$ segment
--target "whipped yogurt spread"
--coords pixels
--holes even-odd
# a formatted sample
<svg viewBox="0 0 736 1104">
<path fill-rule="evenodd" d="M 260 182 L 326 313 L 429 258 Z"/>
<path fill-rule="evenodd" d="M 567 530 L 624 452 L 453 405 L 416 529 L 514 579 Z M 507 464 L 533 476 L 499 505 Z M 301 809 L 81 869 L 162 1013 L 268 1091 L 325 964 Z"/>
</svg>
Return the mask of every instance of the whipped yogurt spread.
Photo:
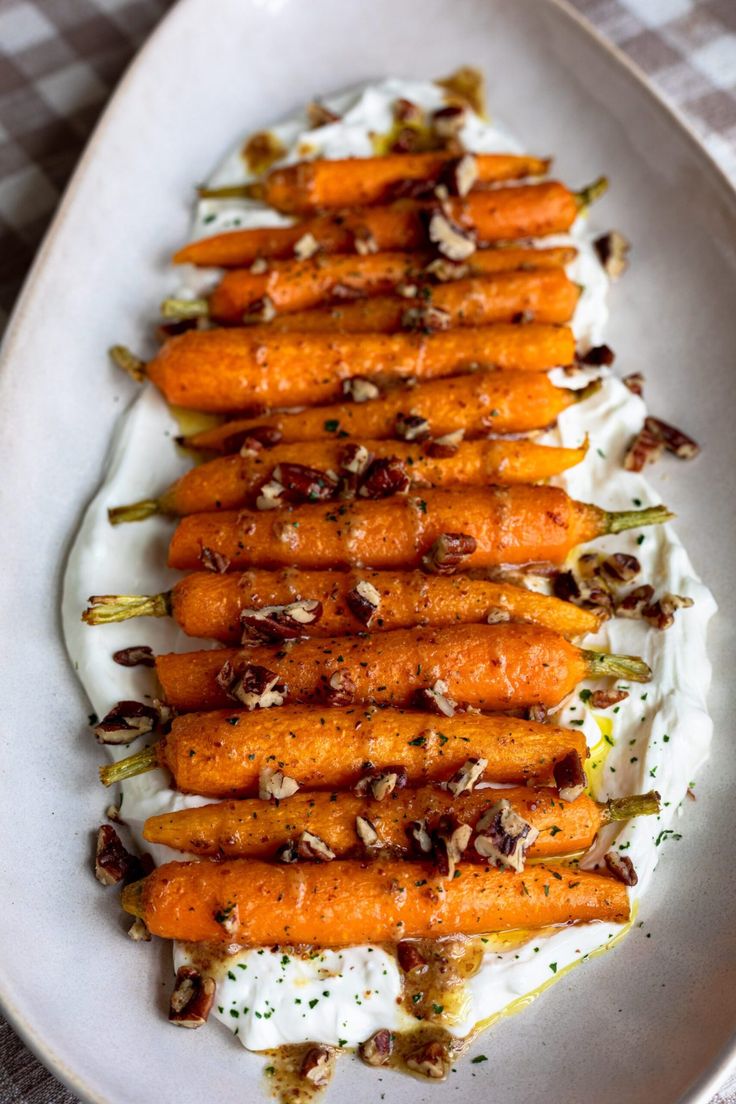
<svg viewBox="0 0 736 1104">
<path fill-rule="evenodd" d="M 707 625 L 716 608 L 670 524 L 597 540 L 583 550 L 635 553 L 642 566 L 640 581 L 654 585 L 657 595 L 667 592 L 692 597 L 694 606 L 678 611 L 673 627 L 663 633 L 641 621 L 613 619 L 586 645 L 644 657 L 654 671 L 650 684 L 627 686 L 630 696 L 613 709 L 595 712 L 577 691 L 550 719 L 583 729 L 592 751 L 587 768 L 592 794 L 598 801 L 657 788 L 663 803 L 661 815 L 606 826 L 581 865 L 593 868 L 612 847 L 631 858 L 640 879 L 632 894 L 635 904 L 646 893 L 662 843 L 678 831 L 683 799 L 709 749 L 712 725 L 704 703 L 712 672 L 704 650 Z M 171 618 L 136 620 L 90 628 L 79 620 L 90 593 L 154 594 L 168 589 L 179 576 L 164 566 L 173 521 L 159 517 L 113 528 L 107 520 L 107 508 L 159 493 L 192 465 L 173 445 L 180 428 L 159 393 L 149 383 L 120 420 L 102 486 L 87 511 L 70 555 L 64 583 L 63 622 L 68 651 L 96 713 L 103 717 L 119 699 L 147 700 L 157 694 L 154 676 L 148 668 L 122 668 L 111 659 L 116 650 L 146 642 L 157 652 L 194 650 L 207 644 L 185 637 Z M 356 946 L 304 958 L 269 948 L 248 950 L 224 957 L 217 970 L 216 1015 L 248 1049 L 259 1050 L 310 1040 L 353 1047 L 379 1029 L 409 1030 L 417 1023 L 398 1003 L 402 981 L 395 957 L 380 947 Z M 584 386 L 594 374 L 603 376 L 600 391 L 563 413 L 556 428 L 541 439 L 549 443 L 576 447 L 588 435 L 590 446 L 585 461 L 555 480 L 574 497 L 614 510 L 654 505 L 658 499 L 642 475 L 622 470 L 622 455 L 645 417 L 645 404 L 606 369 L 569 376 L 555 368 L 551 378 L 561 386 Z M 489 940 L 480 966 L 443 1026 L 458 1037 L 520 1005 L 576 963 L 625 935 L 628 925 L 595 923 Z M 367 156 L 374 152 L 371 136 L 391 130 L 393 101 L 402 96 L 431 111 L 444 103 L 441 89 L 433 83 L 391 79 L 325 100 L 340 120 L 313 130 L 302 115 L 271 128 L 287 152 L 284 163 L 315 155 L 328 157 Z M 584 288 L 572 324 L 582 350 L 603 340 L 608 282 L 595 253 L 587 218 L 579 218 L 570 234 L 544 239 L 544 244 L 573 243 L 579 252 L 567 273 Z M 141 831 L 146 817 L 209 801 L 171 790 L 166 772 L 158 770 L 122 783 L 122 814 L 138 844 L 159 863 L 188 856 L 143 841 Z M 250 200 L 202 200 L 196 208 L 194 239 L 235 228 L 287 222 L 282 216 Z M 461 137 L 469 151 L 521 152 L 519 142 L 496 124 L 469 112 Z M 249 180 L 238 145 L 213 174 L 212 187 Z M 213 283 L 217 273 L 193 270 L 184 274 L 176 294 L 197 296 Z M 175 965 L 187 960 L 186 947 L 175 947 Z M 117 759 L 132 749 L 110 748 Z"/>
</svg>

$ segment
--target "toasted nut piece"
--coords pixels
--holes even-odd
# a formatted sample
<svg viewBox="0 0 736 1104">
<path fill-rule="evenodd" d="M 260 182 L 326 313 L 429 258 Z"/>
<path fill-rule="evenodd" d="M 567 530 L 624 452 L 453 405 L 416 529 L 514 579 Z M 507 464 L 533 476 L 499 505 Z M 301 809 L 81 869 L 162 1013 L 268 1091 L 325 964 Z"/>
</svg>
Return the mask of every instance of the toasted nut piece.
<svg viewBox="0 0 736 1104">
<path fill-rule="evenodd" d="M 294 246 L 294 253 L 297 258 L 301 260 L 309 259 L 317 253 L 320 247 L 318 242 L 314 235 L 309 230 L 297 240 Z"/>
<path fill-rule="evenodd" d="M 424 1077 L 432 1079 L 444 1079 L 449 1072 L 451 1060 L 446 1044 L 439 1041 L 432 1041 L 412 1052 L 406 1057 L 406 1066 L 410 1069 Z"/>
<path fill-rule="evenodd" d="M 330 109 L 318 101 L 314 100 L 309 102 L 306 108 L 306 114 L 311 129 L 322 127 L 341 120 L 341 116 Z"/>
<path fill-rule="evenodd" d="M 414 442 L 422 441 L 428 438 L 430 434 L 430 426 L 428 420 L 417 415 L 405 414 L 399 414 L 396 419 L 394 425 L 395 436 L 405 441 Z"/>
<path fill-rule="evenodd" d="M 283 437 L 283 433 L 278 427 L 268 426 L 256 426 L 249 430 L 243 441 L 240 451 L 241 455 L 251 455 L 262 449 L 269 449 L 280 443 Z M 233 444 L 238 443 L 233 440 Z"/>
<path fill-rule="evenodd" d="M 353 376 L 342 381 L 342 390 L 343 396 L 357 403 L 361 403 L 375 399 L 380 396 L 380 388 L 371 380 L 361 376 Z"/>
<path fill-rule="evenodd" d="M 643 619 L 656 628 L 663 631 L 671 627 L 674 622 L 674 614 L 677 609 L 684 608 L 691 608 L 694 604 L 693 598 L 667 593 L 653 603 L 644 607 L 641 612 Z"/>
<path fill-rule="evenodd" d="M 690 437 L 672 425 L 649 415 L 645 420 L 645 428 L 654 436 L 662 440 L 666 449 L 680 459 L 694 459 L 700 452 L 700 446 Z"/>
<path fill-rule="evenodd" d="M 602 266 L 611 280 L 617 280 L 624 272 L 628 266 L 628 254 L 630 250 L 630 242 L 619 232 L 614 230 L 600 237 L 593 242 Z"/>
<path fill-rule="evenodd" d="M 102 885 L 110 885 L 117 884 L 124 880 L 136 862 L 135 856 L 127 851 L 114 828 L 110 825 L 103 825 L 98 828 L 95 858 L 95 876 Z"/>
<path fill-rule="evenodd" d="M 356 443 L 352 443 L 343 450 L 340 459 L 340 472 L 345 473 L 349 475 L 360 476 L 364 474 L 372 461 L 373 457 L 371 453 L 364 445 Z"/>
<path fill-rule="evenodd" d="M 135 701 L 126 700 L 117 703 L 93 729 L 98 742 L 112 745 L 127 744 L 140 736 L 152 732 L 159 720 L 158 711 L 154 708 Z"/>
<path fill-rule="evenodd" d="M 140 645 L 126 648 L 116 651 L 113 655 L 113 661 L 120 665 L 128 668 L 138 666 L 155 667 L 155 657 L 151 646 Z"/>
<path fill-rule="evenodd" d="M 379 251 L 377 241 L 372 231 L 367 226 L 360 226 L 355 228 L 354 233 L 354 246 L 357 253 L 361 255 L 368 255 L 377 253 Z"/>
<path fill-rule="evenodd" d="M 294 795 L 299 790 L 299 785 L 296 780 L 284 774 L 283 770 L 271 768 L 263 768 L 259 775 L 259 798 L 263 800 L 273 800 L 277 802 Z"/>
<path fill-rule="evenodd" d="M 643 391 L 645 380 L 645 378 L 643 374 L 639 372 L 628 374 L 622 381 L 625 386 L 634 394 L 640 397 L 643 395 Z"/>
<path fill-rule="evenodd" d="M 601 568 L 605 573 L 617 582 L 631 582 L 641 571 L 641 565 L 637 557 L 624 553 L 616 553 L 602 561 Z"/>
<path fill-rule="evenodd" d="M 374 824 L 369 818 L 358 815 L 355 823 L 356 833 L 362 844 L 368 849 L 376 849 L 381 848 L 383 844 Z"/>
<path fill-rule="evenodd" d="M 269 296 L 266 295 L 252 302 L 242 316 L 242 322 L 246 325 L 253 325 L 266 324 L 272 321 L 277 315 L 277 311 L 273 302 Z"/>
<path fill-rule="evenodd" d="M 421 563 L 423 569 L 429 573 L 441 575 L 454 574 L 458 569 L 476 550 L 477 542 L 472 535 L 460 533 L 443 533 L 434 542 L 429 550 L 423 557 Z"/>
<path fill-rule="evenodd" d="M 475 850 L 479 855 L 500 866 L 505 866 L 518 871 L 524 870 L 526 852 L 538 836 L 538 830 L 517 813 L 504 797 L 486 810 L 479 819 L 476 826 Z"/>
<path fill-rule="evenodd" d="M 369 770 L 359 779 L 354 788 L 357 795 L 362 796 L 370 794 L 375 801 L 382 801 L 392 793 L 401 789 L 406 785 L 408 776 L 405 766 L 389 766 L 382 768 L 373 768 Z"/>
<path fill-rule="evenodd" d="M 206 546 L 202 546 L 199 558 L 202 567 L 206 570 L 221 574 L 227 572 L 230 565 L 230 561 L 228 557 Z"/>
<path fill-rule="evenodd" d="M 406 283 L 402 282 L 397 284 L 395 290 L 396 294 L 403 298 L 412 299 L 416 298 L 419 292 L 419 286 L 415 283 Z"/>
<path fill-rule="evenodd" d="M 317 502 L 330 500 L 335 497 L 338 487 L 338 481 L 334 474 L 297 463 L 282 463 L 275 466 L 271 479 L 282 486 L 291 501 Z"/>
<path fill-rule="evenodd" d="M 608 869 L 614 878 L 628 886 L 635 886 L 638 882 L 638 877 L 632 861 L 628 856 L 624 856 L 612 850 L 604 854 L 604 860 Z"/>
<path fill-rule="evenodd" d="M 278 509 L 282 505 L 282 501 L 285 494 L 285 488 L 278 480 L 272 478 L 261 485 L 256 501 L 256 508 L 261 511 L 266 510 Z"/>
<path fill-rule="evenodd" d="M 497 607 L 493 607 L 487 611 L 486 622 L 489 624 L 493 624 L 509 622 L 511 619 L 511 615 L 507 610 Z"/>
<path fill-rule="evenodd" d="M 469 269 L 467 265 L 462 263 L 452 261 L 448 258 L 444 257 L 436 257 L 426 266 L 424 270 L 426 274 L 441 282 L 448 282 L 466 277 L 469 273 Z"/>
<path fill-rule="evenodd" d="M 318 600 L 308 600 L 304 599 L 283 606 L 268 606 L 257 609 L 246 609 L 241 612 L 240 619 L 244 629 L 242 642 L 275 642 L 304 636 L 307 630 L 321 619 L 323 611 L 322 603 Z"/>
<path fill-rule="evenodd" d="M 348 706 L 354 702 L 356 689 L 354 681 L 347 670 L 339 669 L 332 674 L 329 680 L 328 687 L 325 697 L 328 703 L 333 706 Z"/>
<path fill-rule="evenodd" d="M 442 817 L 436 829 L 432 834 L 434 855 L 438 871 L 443 878 L 454 878 L 456 867 L 468 845 L 473 831 L 470 825 L 458 822 L 450 817 Z"/>
<path fill-rule="evenodd" d="M 292 840 L 289 840 L 278 849 L 275 854 L 276 861 L 287 863 L 292 863 L 297 862 L 299 857 L 296 843 Z"/>
<path fill-rule="evenodd" d="M 429 441 L 425 446 L 425 451 L 427 455 L 433 458 L 448 458 L 455 455 L 464 437 L 464 429 L 460 428 Z"/>
<path fill-rule="evenodd" d="M 358 1053 L 363 1062 L 372 1067 L 378 1067 L 386 1064 L 391 1055 L 393 1047 L 393 1038 L 391 1032 L 387 1029 L 380 1029 L 358 1046 Z"/>
<path fill-rule="evenodd" d="M 451 323 L 451 314 L 447 311 L 427 303 L 411 307 L 404 311 L 401 317 L 401 327 L 406 330 L 430 333 L 435 331 L 448 329 Z"/>
<path fill-rule="evenodd" d="M 328 1084 L 334 1069 L 335 1059 L 334 1048 L 324 1045 L 319 1045 L 310 1048 L 304 1058 L 300 1070 L 300 1075 L 317 1087 L 323 1087 Z"/>
<path fill-rule="evenodd" d="M 630 592 L 622 599 L 617 603 L 615 612 L 617 616 L 632 618 L 639 618 L 643 616 L 643 611 L 651 602 L 654 596 L 654 588 L 647 583 L 636 588 Z"/>
<path fill-rule="evenodd" d="M 227 934 L 231 935 L 235 933 L 239 926 L 239 910 L 236 902 L 228 902 L 225 906 L 215 911 L 214 916 L 215 920 Z"/>
<path fill-rule="evenodd" d="M 401 968 L 405 973 L 416 972 L 425 972 L 427 968 L 427 961 L 420 951 L 416 943 L 411 941 L 403 940 L 397 944 L 396 950 L 398 963 Z"/>
<path fill-rule="evenodd" d="M 547 711 L 542 705 L 534 705 L 529 707 L 526 715 L 528 720 L 538 723 L 542 723 L 546 721 L 547 717 Z"/>
<path fill-rule="evenodd" d="M 478 179 L 478 168 L 476 159 L 472 154 L 466 153 L 448 166 L 446 171 L 443 175 L 443 180 L 447 185 L 451 195 L 463 197 L 469 193 Z"/>
<path fill-rule="evenodd" d="M 133 941 L 138 942 L 144 941 L 146 942 L 151 941 L 151 934 L 143 919 L 137 917 L 133 922 L 127 932 L 128 937 Z"/>
<path fill-rule="evenodd" d="M 379 609 L 381 602 L 381 595 L 375 586 L 367 580 L 361 580 L 346 594 L 346 602 L 353 615 L 364 625 L 368 627 L 372 619 Z"/>
<path fill-rule="evenodd" d="M 471 236 L 450 220 L 444 212 L 438 208 L 430 213 L 427 219 L 427 233 L 429 241 L 437 247 L 437 251 L 452 261 L 464 261 L 476 251 L 476 242 Z"/>
<path fill-rule="evenodd" d="M 374 459 L 363 477 L 359 490 L 359 496 L 371 499 L 378 499 L 404 493 L 409 489 L 410 480 L 403 463 L 395 457 Z"/>
<path fill-rule="evenodd" d="M 587 784 L 587 779 L 578 751 L 572 750 L 563 758 L 556 763 L 553 769 L 553 773 L 559 796 L 563 801 L 572 802 L 576 800 L 584 790 Z"/>
<path fill-rule="evenodd" d="M 169 1021 L 177 1026 L 188 1028 L 200 1028 L 207 1020 L 213 1003 L 215 992 L 215 982 L 213 978 L 203 975 L 193 967 L 181 966 L 177 972 L 175 985 L 170 998 Z"/>
<path fill-rule="evenodd" d="M 426 819 L 422 819 L 409 822 L 406 831 L 410 839 L 415 845 L 420 854 L 425 855 L 431 854 L 433 847 L 433 843 L 432 838 L 428 830 Z"/>
<path fill-rule="evenodd" d="M 611 690 L 598 690 L 592 693 L 590 700 L 591 707 L 595 709 L 606 709 L 618 704 L 629 697 L 629 691 L 625 690 L 613 689 Z"/>
<path fill-rule="evenodd" d="M 447 783 L 447 788 L 456 798 L 464 793 L 472 792 L 488 764 L 488 760 L 483 758 L 468 758 Z"/>
<path fill-rule="evenodd" d="M 283 705 L 287 691 L 285 686 L 279 683 L 279 675 L 262 666 L 254 664 L 245 664 L 240 672 L 232 662 L 227 661 L 217 675 L 217 683 L 230 696 L 239 701 L 249 710 Z"/>
<path fill-rule="evenodd" d="M 421 143 L 421 134 L 414 126 L 406 126 L 399 129 L 389 147 L 389 152 L 394 153 L 411 153 L 419 150 Z M 426 186 L 425 181 L 402 181 L 400 184 L 406 183 L 407 185 Z M 396 198 L 401 194 L 397 187 L 391 188 L 391 198 Z"/>
<path fill-rule="evenodd" d="M 583 355 L 579 358 L 581 363 L 590 366 L 604 366 L 609 367 L 615 362 L 615 354 L 611 348 L 605 344 L 592 347 Z"/>
<path fill-rule="evenodd" d="M 321 838 L 310 832 L 305 830 L 301 834 L 298 841 L 298 852 L 300 857 L 305 859 L 316 860 L 323 862 L 331 861 L 335 858 L 335 854 L 332 850 Z"/>
<path fill-rule="evenodd" d="M 265 258 L 257 257 L 250 267 L 250 272 L 256 275 L 265 274 L 268 270 L 268 263 Z"/>
<path fill-rule="evenodd" d="M 456 104 L 451 104 L 433 112 L 430 121 L 431 128 L 437 137 L 445 140 L 457 137 L 464 124 L 466 115 L 465 108 Z"/>
<path fill-rule="evenodd" d="M 415 704 L 417 708 L 428 710 L 442 716 L 450 717 L 455 715 L 456 703 L 447 696 L 448 686 L 443 680 L 437 680 L 432 687 L 423 688 L 416 691 L 415 698 Z"/>
<path fill-rule="evenodd" d="M 405 98 L 399 98 L 394 102 L 393 109 L 393 113 L 395 121 L 417 126 L 422 125 L 424 118 L 424 113 L 423 109 L 411 101 Z"/>
</svg>

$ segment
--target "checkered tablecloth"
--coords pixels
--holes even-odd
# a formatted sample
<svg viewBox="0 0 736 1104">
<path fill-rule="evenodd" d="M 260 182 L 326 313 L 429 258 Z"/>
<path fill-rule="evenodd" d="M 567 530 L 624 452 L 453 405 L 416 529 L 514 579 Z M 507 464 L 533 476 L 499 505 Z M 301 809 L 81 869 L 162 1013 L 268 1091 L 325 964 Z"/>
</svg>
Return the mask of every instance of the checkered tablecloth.
<svg viewBox="0 0 736 1104">
<path fill-rule="evenodd" d="M 129 60 L 174 0 L 0 0 L 0 332 L 9 314 L 35 252 L 91 130 Z M 736 183 L 736 0 L 571 0 L 574 6 L 642 68 L 656 86 L 679 108 L 711 153 Z M 0 1104 L 75 1104 L 76 1100 L 29 1053 L 7 1024 L 0 1019 Z M 736 1079 L 712 1103 L 736 1104 Z"/>
</svg>

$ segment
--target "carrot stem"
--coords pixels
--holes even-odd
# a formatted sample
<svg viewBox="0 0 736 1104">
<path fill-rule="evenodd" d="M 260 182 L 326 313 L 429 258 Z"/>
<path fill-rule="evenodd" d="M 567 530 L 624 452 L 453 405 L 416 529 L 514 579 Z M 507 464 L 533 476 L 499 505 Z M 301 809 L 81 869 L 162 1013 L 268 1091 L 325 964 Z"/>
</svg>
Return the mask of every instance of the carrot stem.
<svg viewBox="0 0 736 1104">
<path fill-rule="evenodd" d="M 90 596 L 89 605 L 82 615 L 82 620 L 91 625 L 107 624 L 144 616 L 163 617 L 171 615 L 171 604 L 170 591 L 154 595 L 108 595 Z"/>
<path fill-rule="evenodd" d="M 124 345 L 115 345 L 110 348 L 108 352 L 111 359 L 115 366 L 123 370 L 137 382 L 142 382 L 146 375 L 145 362 Z"/>
<path fill-rule="evenodd" d="M 155 745 L 151 745 L 133 754 L 118 761 L 99 768 L 99 775 L 102 782 L 106 787 L 128 778 L 145 773 L 156 768 L 159 764 Z"/>
<path fill-rule="evenodd" d="M 166 299 L 161 303 L 160 312 L 163 318 L 177 320 L 205 317 L 209 317 L 209 305 L 207 300 L 202 298 L 186 299 L 171 297 Z"/>
<path fill-rule="evenodd" d="M 108 518 L 111 525 L 143 520 L 160 513 L 160 506 L 157 499 L 147 499 L 131 504 L 108 509 Z"/>
<path fill-rule="evenodd" d="M 589 185 L 585 187 L 578 192 L 573 194 L 579 210 L 585 210 L 590 206 L 608 190 L 609 182 L 606 176 L 601 176 Z"/>
<path fill-rule="evenodd" d="M 646 682 L 650 680 L 652 675 L 651 669 L 640 657 L 604 653 L 588 650 L 583 650 L 583 656 L 588 668 L 588 677 L 593 678 L 611 677 L 622 678 L 637 682 Z"/>
<path fill-rule="evenodd" d="M 605 822 L 621 821 L 644 815 L 654 815 L 660 812 L 661 804 L 660 794 L 653 790 L 644 794 L 634 795 L 628 795 L 620 798 L 610 799 L 602 806 L 602 814 Z"/>
<path fill-rule="evenodd" d="M 605 533 L 614 534 L 630 529 L 649 525 L 662 524 L 676 517 L 665 505 L 659 505 L 643 509 L 630 511 L 614 511 L 605 513 Z"/>
<path fill-rule="evenodd" d="M 240 198 L 258 200 L 263 199 L 263 185 L 258 182 L 224 186 L 212 188 L 204 186 L 197 189 L 198 196 L 202 199 L 213 199 Z"/>
</svg>

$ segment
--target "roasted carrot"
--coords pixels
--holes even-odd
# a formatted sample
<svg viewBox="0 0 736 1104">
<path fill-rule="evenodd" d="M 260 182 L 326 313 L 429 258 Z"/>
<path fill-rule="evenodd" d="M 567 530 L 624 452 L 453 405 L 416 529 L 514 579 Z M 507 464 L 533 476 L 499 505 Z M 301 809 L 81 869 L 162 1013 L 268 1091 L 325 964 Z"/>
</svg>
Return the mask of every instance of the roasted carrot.
<svg viewBox="0 0 736 1104">
<path fill-rule="evenodd" d="M 582 921 L 602 920 L 621 922 L 629 919 L 630 907 L 626 887 L 617 880 L 566 866 L 531 865 L 520 873 L 473 865 L 460 868 L 460 876 L 444 881 L 430 864 L 380 860 L 369 864 L 344 859 L 328 863 L 270 864 L 244 859 L 222 862 L 208 861 L 165 863 L 143 880 L 127 886 L 123 892 L 123 908 L 142 918 L 153 935 L 192 942 L 207 941 L 253 946 L 280 944 L 328 946 L 390 942 L 405 938 L 479 934 L 515 928 L 531 928 Z"/>
<path fill-rule="evenodd" d="M 425 182 L 429 191 L 459 159 L 455 154 L 440 152 L 397 154 L 365 158 L 315 159 L 273 169 L 255 183 L 200 189 L 202 198 L 244 197 L 258 200 L 285 214 L 303 216 L 326 209 L 335 208 L 358 207 L 387 202 L 395 197 L 396 189 L 408 182 Z M 522 155 L 480 153 L 471 155 L 477 171 L 476 186 L 543 175 L 548 171 L 550 160 Z"/>
<path fill-rule="evenodd" d="M 170 402 L 189 408 L 214 413 L 236 412 L 260 402 L 268 406 L 313 405 L 340 397 L 341 381 L 353 375 L 427 379 L 450 375 L 476 365 L 539 371 L 573 362 L 575 351 L 573 332 L 568 328 L 532 323 L 524 325 L 505 324 L 431 334 L 280 334 L 263 327 L 192 330 L 170 338 L 145 368 L 148 376 Z"/>
<path fill-rule="evenodd" d="M 636 511 L 611 512 L 570 499 L 562 489 L 550 486 L 519 485 L 506 487 L 466 487 L 460 492 L 450 489 L 430 489 L 421 493 L 370 501 L 362 498 L 343 503 L 297 506 L 290 511 L 228 511 L 193 515 L 180 520 L 169 546 L 169 567 L 194 571 L 201 566 L 202 549 L 207 548 L 224 556 L 232 568 L 284 566 L 326 569 L 360 564 L 381 569 L 404 569 L 418 567 L 435 542 L 445 534 L 463 534 L 473 539 L 475 549 L 462 560 L 465 569 L 534 562 L 561 563 L 576 545 L 603 535 L 668 520 L 672 515 L 662 506 Z"/>
<path fill-rule="evenodd" d="M 301 791 L 281 802 L 256 799 L 223 802 L 166 813 L 146 819 L 142 835 L 147 841 L 198 855 L 268 859 L 305 830 L 319 836 L 338 857 L 360 857 L 365 851 L 356 832 L 356 817 L 367 818 L 379 837 L 379 845 L 394 857 L 411 855 L 412 849 L 407 830 L 411 821 L 426 821 L 430 833 L 443 815 L 474 827 L 483 813 L 494 803 L 503 798 L 540 833 L 528 851 L 529 858 L 557 856 L 588 850 L 603 824 L 658 813 L 661 807 L 656 792 L 599 802 L 584 793 L 571 803 L 560 799 L 555 788 L 478 789 L 456 797 L 438 785 L 414 789 L 396 789 L 381 801 L 347 792 L 334 793 Z M 472 845 L 464 852 L 464 861 L 481 861 Z"/>
<path fill-rule="evenodd" d="M 267 298 L 278 313 L 312 309 L 331 301 L 352 297 L 391 293 L 398 285 L 431 279 L 433 255 L 425 253 L 380 253 L 361 255 L 320 255 L 304 260 L 272 260 L 265 270 L 237 269 L 226 272 L 207 300 L 203 301 L 202 312 L 221 322 L 239 320 Z M 463 263 L 444 267 L 459 277 L 478 277 L 514 270 L 535 271 L 563 266 L 573 261 L 578 252 L 572 246 L 541 248 L 507 246 L 476 251 Z"/>
<path fill-rule="evenodd" d="M 348 449 L 355 449 L 357 443 L 348 441 L 317 441 L 276 446 L 272 449 L 218 458 L 191 469 L 159 497 L 108 510 L 111 523 L 133 522 L 158 513 L 176 516 L 255 505 L 260 486 L 271 478 L 277 478 L 279 465 L 302 465 L 324 476 L 321 486 L 326 497 L 340 498 L 337 476 L 344 471 Z M 412 487 L 483 485 L 489 483 L 529 483 L 549 478 L 581 462 L 585 457 L 587 445 L 572 449 L 540 445 L 528 440 L 493 439 L 460 442 L 450 456 L 432 456 L 432 449 L 402 441 L 368 440 L 361 443 L 375 459 L 394 458 L 402 462 Z"/>
<path fill-rule="evenodd" d="M 427 212 L 436 209 L 437 203 L 400 201 L 389 205 L 354 209 L 314 216 L 287 227 L 270 227 L 230 231 L 188 244 L 174 255 L 174 262 L 208 266 L 241 267 L 261 258 L 286 258 L 292 256 L 297 245 L 308 234 L 309 242 L 324 253 L 355 253 L 357 240 L 368 238 L 374 251 L 412 250 L 426 248 L 428 244 L 425 217 Z M 568 230 L 581 209 L 605 190 L 605 183 L 600 181 L 579 193 L 573 193 L 560 182 L 551 181 L 538 184 L 503 187 L 448 200 L 445 207 L 451 219 L 466 230 L 473 231 L 478 242 L 487 243 L 542 236 Z"/>
<path fill-rule="evenodd" d="M 243 611 L 290 604 L 302 600 L 320 602 L 321 614 L 313 624 L 304 627 L 304 634 L 316 637 L 346 635 L 364 631 L 381 632 L 418 625 L 437 626 L 488 621 L 489 616 L 542 625 L 570 638 L 597 631 L 600 623 L 596 612 L 519 586 L 461 575 L 448 576 L 428 575 L 422 572 L 382 572 L 359 570 L 346 572 L 285 570 L 275 573 L 256 569 L 245 573 L 216 574 L 206 570 L 183 577 L 169 592 L 150 596 L 93 596 L 82 618 L 89 624 L 104 624 L 141 616 L 172 616 L 187 635 L 215 639 L 228 644 L 240 643 L 243 633 Z M 362 581 L 377 589 L 380 604 L 368 623 L 350 610 L 349 597 Z"/>
<path fill-rule="evenodd" d="M 306 788 L 314 790 L 351 787 L 365 772 L 367 763 L 379 769 L 400 764 L 406 771 L 410 785 L 448 779 L 471 756 L 486 758 L 485 780 L 504 784 L 551 780 L 554 765 L 574 749 L 583 761 L 588 755 L 585 736 L 577 730 L 501 716 L 462 714 L 442 718 L 392 709 L 330 708 L 285 705 L 275 710 L 250 712 L 236 708 L 208 713 L 192 713 L 174 718 L 170 731 L 156 744 L 100 769 L 101 780 L 107 785 L 161 766 L 170 772 L 177 790 L 213 798 L 257 795 L 260 772 L 265 768 L 279 768 Z"/>
<path fill-rule="evenodd" d="M 652 673 L 641 659 L 582 650 L 549 629 L 526 624 L 502 623 L 397 630 L 377 635 L 294 640 L 287 652 L 281 645 L 257 645 L 241 651 L 226 649 L 158 655 L 155 666 L 165 701 L 179 712 L 220 708 L 239 701 L 252 707 L 267 703 L 266 684 L 276 691 L 276 698 L 302 702 L 329 700 L 333 675 L 348 681 L 352 701 L 407 706 L 440 679 L 446 698 L 488 711 L 535 707 L 554 708 L 583 679 L 610 676 L 646 682 Z M 279 704 L 272 696 L 269 704 Z"/>
</svg>

